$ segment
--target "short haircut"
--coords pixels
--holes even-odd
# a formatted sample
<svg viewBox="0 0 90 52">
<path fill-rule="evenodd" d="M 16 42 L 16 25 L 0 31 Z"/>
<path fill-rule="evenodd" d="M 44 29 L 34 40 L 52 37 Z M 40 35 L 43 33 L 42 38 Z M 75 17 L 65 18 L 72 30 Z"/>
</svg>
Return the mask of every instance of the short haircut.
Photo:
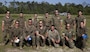
<svg viewBox="0 0 90 52">
<path fill-rule="evenodd" d="M 19 23 L 18 19 L 17 21 L 16 19 L 15 23 L 18 22 Z"/>
<path fill-rule="evenodd" d="M 10 12 L 8 9 L 5 13 Z"/>
<path fill-rule="evenodd" d="M 44 23 L 44 21 L 43 20 L 39 20 L 39 24 L 40 22 Z"/>
<path fill-rule="evenodd" d="M 57 10 L 59 9 L 54 9 Z"/>
<path fill-rule="evenodd" d="M 44 12 L 47 13 L 49 12 Z"/>
<path fill-rule="evenodd" d="M 79 13 L 80 11 L 83 12 L 82 10 L 78 10 Z"/>
<path fill-rule="evenodd" d="M 84 21 L 79 22 L 82 23 L 80 22 L 84 23 Z"/>
<path fill-rule="evenodd" d="M 44 20 L 39 20 L 39 22 L 42 21 Z"/>
<path fill-rule="evenodd" d="M 22 13 L 24 12 L 19 12 Z"/>
<path fill-rule="evenodd" d="M 27 20 L 31 20 L 33 19 L 29 19 Z"/>
<path fill-rule="evenodd" d="M 71 12 L 70 11 L 66 12 L 71 14 Z"/>
<path fill-rule="evenodd" d="M 50 26 L 54 26 L 56 25 L 52 25 Z"/>
</svg>

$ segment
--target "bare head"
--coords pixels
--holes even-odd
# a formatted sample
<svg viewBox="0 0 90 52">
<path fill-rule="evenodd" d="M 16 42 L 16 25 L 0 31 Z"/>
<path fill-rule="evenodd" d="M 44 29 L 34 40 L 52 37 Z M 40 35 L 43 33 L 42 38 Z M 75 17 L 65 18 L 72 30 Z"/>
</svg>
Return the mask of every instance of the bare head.
<svg viewBox="0 0 90 52">
<path fill-rule="evenodd" d="M 71 18 L 71 13 L 69 11 L 67 14 L 67 18 Z"/>
<path fill-rule="evenodd" d="M 46 12 L 45 15 L 46 19 L 49 15 L 48 12 Z"/>
<path fill-rule="evenodd" d="M 6 17 L 10 17 L 10 11 L 8 9 L 6 12 Z"/>
<path fill-rule="evenodd" d="M 82 11 L 80 9 L 78 12 L 79 17 L 80 16 L 82 15 Z"/>
<path fill-rule="evenodd" d="M 15 21 L 15 27 L 19 27 L 19 21 Z"/>
<path fill-rule="evenodd" d="M 23 12 L 20 12 L 19 16 L 22 17 L 23 17 Z"/>
<path fill-rule="evenodd" d="M 56 16 L 59 15 L 58 9 L 57 8 L 54 12 Z"/>
<path fill-rule="evenodd" d="M 28 19 L 28 24 L 31 25 L 32 25 L 32 19 Z"/>
<path fill-rule="evenodd" d="M 38 16 L 38 14 L 34 14 L 34 18 L 37 18 Z"/>
<path fill-rule="evenodd" d="M 43 26 L 43 21 L 41 19 L 39 22 L 39 26 Z"/>
<path fill-rule="evenodd" d="M 80 23 L 80 27 L 83 28 L 84 26 L 84 22 L 82 20 Z"/>
<path fill-rule="evenodd" d="M 55 26 L 53 24 L 51 27 L 52 32 L 55 28 Z"/>
<path fill-rule="evenodd" d="M 70 24 L 66 24 L 66 29 L 70 29 Z"/>
</svg>

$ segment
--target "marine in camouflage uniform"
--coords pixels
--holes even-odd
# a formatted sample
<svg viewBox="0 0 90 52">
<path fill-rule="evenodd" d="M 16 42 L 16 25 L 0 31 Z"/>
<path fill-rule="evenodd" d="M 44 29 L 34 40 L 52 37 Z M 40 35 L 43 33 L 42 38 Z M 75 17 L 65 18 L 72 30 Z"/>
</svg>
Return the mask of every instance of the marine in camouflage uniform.
<svg viewBox="0 0 90 52">
<path fill-rule="evenodd" d="M 11 33 L 11 27 L 12 29 L 14 18 L 13 20 L 11 16 L 10 18 L 10 12 L 8 11 L 7 10 L 6 15 L 3 19 L 2 22 L 2 26 L 3 36 L 3 40 L 6 45 L 9 41 L 10 41 L 11 37 L 10 31 Z"/>
<path fill-rule="evenodd" d="M 38 14 L 34 14 L 34 18 L 32 18 L 33 23 L 36 28 L 37 28 L 38 24 Z"/>
<path fill-rule="evenodd" d="M 77 31 L 80 26 L 80 22 L 83 21 L 84 22 L 84 26 L 86 26 L 86 18 L 82 15 L 82 11 L 80 10 L 78 11 L 78 15 L 75 19 L 76 27 L 76 37 L 77 35 Z"/>
<path fill-rule="evenodd" d="M 24 40 L 23 42 L 24 38 L 24 36 L 22 32 L 22 30 L 19 25 L 20 23 L 17 21 L 15 21 L 15 25 L 12 29 L 11 34 L 12 38 L 12 42 L 13 44 L 11 45 L 16 46 L 14 45 L 18 43 L 19 44 L 18 47 L 19 45 L 21 50 L 23 47 Z M 14 41 L 16 40 L 19 39 L 19 41 L 17 42 Z"/>
<path fill-rule="evenodd" d="M 39 35 L 38 37 L 35 33 L 36 31 L 36 27 L 33 25 L 32 20 L 33 19 L 29 19 L 28 21 L 27 30 L 27 36 L 30 36 L 32 41 L 32 46 L 35 47 L 37 46 L 35 45 L 39 46 Z"/>
<path fill-rule="evenodd" d="M 45 14 L 45 17 L 43 19 L 44 26 L 46 26 L 46 29 L 49 30 L 51 25 L 52 25 L 51 21 L 51 17 L 50 19 L 49 15 L 47 11 Z"/>
<path fill-rule="evenodd" d="M 66 28 L 62 36 L 63 37 L 62 41 L 63 39 L 62 43 L 63 41 L 63 46 L 65 46 L 65 43 L 69 43 L 67 44 L 70 48 L 74 48 L 74 41 L 73 43 L 74 37 L 74 33 L 72 29 L 70 28 L 70 24 L 68 24 L 67 23 Z"/>
<path fill-rule="evenodd" d="M 67 17 L 64 21 L 65 27 L 66 29 L 66 25 L 69 24 L 70 24 L 70 25 L 73 30 L 74 23 L 74 19 L 71 18 L 71 16 L 70 12 L 67 13 Z"/>
<path fill-rule="evenodd" d="M 39 31 L 40 37 L 40 42 L 41 46 L 44 46 L 45 45 L 46 33 L 46 27 L 43 25 L 43 21 L 41 19 L 39 22 L 39 25 L 37 29 Z"/>
<path fill-rule="evenodd" d="M 24 29 L 26 25 L 26 20 L 23 16 L 23 13 L 21 11 L 19 15 L 20 17 L 16 20 L 19 21 L 20 25 L 20 28 Z"/>
<path fill-rule="evenodd" d="M 49 45 L 51 45 L 51 41 L 55 47 L 59 47 L 56 45 L 59 45 L 60 41 L 60 36 L 58 31 L 56 30 L 54 25 L 52 25 L 50 30 L 47 32 L 47 37 L 49 38 L 47 38 Z"/>
<path fill-rule="evenodd" d="M 80 23 L 80 26 L 77 31 L 77 39 L 76 40 L 77 46 L 81 46 L 78 48 L 81 48 L 83 50 L 86 46 L 86 42 L 87 38 L 82 37 L 85 35 L 87 35 L 87 29 L 84 25 L 84 22 L 82 20 Z"/>
<path fill-rule="evenodd" d="M 60 18 L 58 10 L 55 10 L 55 16 L 52 17 L 52 25 L 55 25 L 55 27 L 59 32 L 60 34 L 60 29 L 62 29 L 62 19 Z"/>
<path fill-rule="evenodd" d="M 22 30 L 22 33 L 25 37 L 25 32 L 26 24 L 26 20 L 23 15 L 24 15 L 23 12 L 20 12 L 19 17 L 20 15 L 19 19 L 18 17 L 16 21 L 20 21 L 19 22 L 20 25 L 19 25 Z"/>
</svg>

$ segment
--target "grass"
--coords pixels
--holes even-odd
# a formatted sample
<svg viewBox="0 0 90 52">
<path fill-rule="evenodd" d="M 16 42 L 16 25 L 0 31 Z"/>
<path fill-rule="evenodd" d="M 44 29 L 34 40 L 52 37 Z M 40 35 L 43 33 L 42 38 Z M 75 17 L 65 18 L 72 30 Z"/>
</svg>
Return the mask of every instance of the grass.
<svg viewBox="0 0 90 52">
<path fill-rule="evenodd" d="M 90 37 L 90 34 L 89 36 L 90 32 L 89 33 L 90 29 L 90 15 L 85 15 L 85 16 L 87 20 L 87 26 L 86 24 L 88 31 L 88 36 Z M 5 52 L 5 49 L 8 48 L 13 48 L 9 45 L 5 46 L 0 45 L 0 52 Z M 29 18 L 33 18 L 34 16 L 34 14 L 24 14 L 24 16 L 26 19 L 27 21 Z M 0 26 L 1 28 L 1 23 L 3 18 L 5 15 L 6 14 L 0 14 Z M 11 14 L 11 16 L 15 19 L 17 19 L 19 16 L 19 14 Z M 2 32 L 0 27 L 0 43 L 2 40 Z M 43 18 L 44 15 L 43 14 L 39 14 L 38 17 L 39 19 Z M 88 42 L 88 46 L 86 46 L 90 48 L 90 44 L 89 46 L 90 42 L 90 40 L 89 42 L 90 38 L 89 37 L 88 41 L 86 42 Z M 61 16 L 62 19 L 65 19 L 66 16 Z M 31 48 L 25 47 L 25 50 L 27 50 Z M 75 16 L 77 15 L 72 15 L 73 18 L 77 17 Z M 45 52 L 47 51 L 43 50 L 41 51 Z M 50 14 L 50 16 L 51 16 L 51 15 Z"/>
</svg>

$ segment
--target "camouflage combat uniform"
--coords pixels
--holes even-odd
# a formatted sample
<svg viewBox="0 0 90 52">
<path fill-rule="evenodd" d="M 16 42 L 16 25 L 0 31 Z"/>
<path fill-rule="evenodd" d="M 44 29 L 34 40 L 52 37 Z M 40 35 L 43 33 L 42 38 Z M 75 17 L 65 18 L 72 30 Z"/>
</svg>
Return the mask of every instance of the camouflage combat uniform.
<svg viewBox="0 0 90 52">
<path fill-rule="evenodd" d="M 13 27 L 11 27 L 13 23 L 14 18 L 13 20 L 11 17 L 9 18 L 4 17 L 3 22 L 4 20 L 4 27 L 3 36 L 3 40 L 6 44 L 6 41 L 9 41 L 11 38 L 11 33 L 10 35 L 11 29 Z"/>
<path fill-rule="evenodd" d="M 64 37 L 65 35 L 68 39 L 67 41 L 65 37 L 63 38 L 64 42 L 63 40 L 63 45 L 65 45 L 65 43 L 68 43 L 68 45 L 70 48 L 74 48 L 74 42 L 73 41 L 74 33 L 72 29 L 67 30 L 67 29 L 63 32 L 65 33 Z"/>
<path fill-rule="evenodd" d="M 65 26 L 66 28 L 66 24 L 70 24 L 70 25 L 73 30 L 74 22 L 74 21 L 71 17 L 70 19 L 66 18 L 64 21 Z"/>
</svg>

